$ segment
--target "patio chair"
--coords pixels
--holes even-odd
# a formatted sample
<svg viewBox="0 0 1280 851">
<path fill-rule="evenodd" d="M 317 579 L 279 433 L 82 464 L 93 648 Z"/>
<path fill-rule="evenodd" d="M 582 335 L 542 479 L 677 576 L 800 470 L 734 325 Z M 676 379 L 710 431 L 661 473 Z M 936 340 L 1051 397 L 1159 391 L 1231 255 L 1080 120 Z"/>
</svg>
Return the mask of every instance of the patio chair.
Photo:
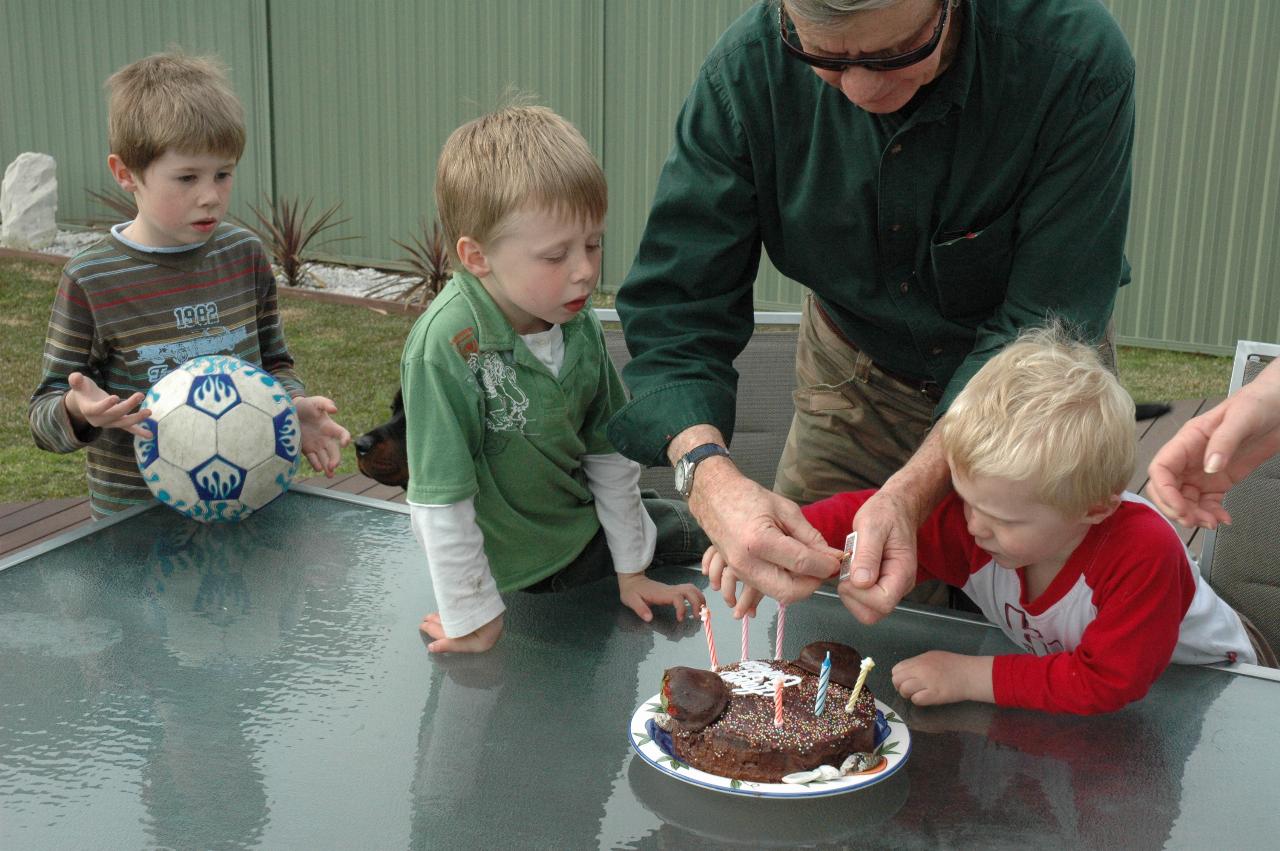
<svg viewBox="0 0 1280 851">
<path fill-rule="evenodd" d="M 1229 491 L 1223 502 L 1234 522 L 1206 534 L 1201 561 L 1201 573 L 1222 598 L 1251 621 L 1275 648 L 1280 647 L 1280 536 L 1275 531 L 1280 528 L 1280 455 L 1275 455 Z M 1280 356 L 1280 345 L 1242 341 L 1238 344 L 1228 393 L 1233 393 L 1249 382 L 1271 361 Z"/>
<path fill-rule="evenodd" d="M 735 426 L 730 448 L 735 463 L 744 474 L 767 488 L 772 488 L 776 469 L 792 419 L 795 378 L 795 357 L 798 334 L 797 326 L 757 331 L 734 363 L 739 374 Z M 641 479 L 641 488 L 656 490 L 666 498 L 676 498 L 671 467 L 646 468 Z M 619 370 L 630 360 L 621 329 L 606 329 L 605 334 L 607 347 L 615 365 Z"/>
</svg>

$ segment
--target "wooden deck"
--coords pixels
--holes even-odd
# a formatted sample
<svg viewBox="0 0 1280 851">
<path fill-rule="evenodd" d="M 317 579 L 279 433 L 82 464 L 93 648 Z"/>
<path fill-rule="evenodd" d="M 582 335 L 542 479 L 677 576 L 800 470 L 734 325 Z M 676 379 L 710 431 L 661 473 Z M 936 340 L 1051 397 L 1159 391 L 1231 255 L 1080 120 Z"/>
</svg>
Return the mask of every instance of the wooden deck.
<svg viewBox="0 0 1280 851">
<path fill-rule="evenodd" d="M 87 497 L 69 498 L 29 502 L 0 504 L 0 559 L 4 557 L 89 522 L 90 516 Z M 1147 466 L 1158 449 L 1189 419 L 1219 403 L 1221 398 L 1175 401 L 1170 412 L 1154 420 L 1138 423 L 1138 454 L 1134 477 L 1128 487 L 1132 491 L 1144 494 L 1147 483 Z M 301 480 L 311 486 L 403 504 L 405 500 L 403 489 L 381 485 L 359 474 L 349 474 L 327 479 L 319 475 Z M 1199 557 L 1202 537 L 1197 529 L 1179 529 L 1195 557 Z"/>
</svg>

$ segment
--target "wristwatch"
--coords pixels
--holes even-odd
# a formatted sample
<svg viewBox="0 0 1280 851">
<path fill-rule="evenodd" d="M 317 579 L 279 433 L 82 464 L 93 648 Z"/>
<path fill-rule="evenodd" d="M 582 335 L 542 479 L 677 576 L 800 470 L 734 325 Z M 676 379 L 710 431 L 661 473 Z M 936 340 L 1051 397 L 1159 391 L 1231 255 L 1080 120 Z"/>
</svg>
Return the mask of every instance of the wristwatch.
<svg viewBox="0 0 1280 851">
<path fill-rule="evenodd" d="M 687 500 L 691 491 L 695 469 L 700 462 L 710 457 L 718 455 L 729 457 L 730 453 L 725 447 L 714 443 L 705 443 L 694 448 L 680 458 L 675 465 L 675 488 L 681 497 Z"/>
</svg>

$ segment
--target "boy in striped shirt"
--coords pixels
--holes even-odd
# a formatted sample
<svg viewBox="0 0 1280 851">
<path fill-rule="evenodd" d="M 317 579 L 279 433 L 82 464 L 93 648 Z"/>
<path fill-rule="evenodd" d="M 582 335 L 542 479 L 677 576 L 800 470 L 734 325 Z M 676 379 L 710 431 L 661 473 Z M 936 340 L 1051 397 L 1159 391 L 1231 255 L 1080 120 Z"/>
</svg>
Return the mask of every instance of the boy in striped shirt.
<svg viewBox="0 0 1280 851">
<path fill-rule="evenodd" d="M 120 187 L 133 196 L 139 212 L 133 221 L 114 226 L 107 237 L 73 257 L 65 266 L 54 302 L 43 354 L 43 374 L 29 404 L 29 422 L 37 446 L 52 452 L 70 452 L 85 447 L 91 506 L 95 519 L 153 499 L 138 470 L 132 446 L 133 435 L 150 436 L 142 424 L 151 411 L 139 408 L 146 390 L 169 371 L 197 355 L 220 353 L 234 356 L 269 371 L 289 393 L 297 409 L 302 431 L 302 451 L 316 471 L 332 475 L 350 435 L 329 416 L 338 410 L 329 398 L 306 395 L 283 338 L 272 269 L 256 236 L 225 221 L 235 168 L 246 144 L 243 111 L 221 67 L 208 59 L 161 53 L 127 65 L 108 79 L 109 169 Z"/>
</svg>

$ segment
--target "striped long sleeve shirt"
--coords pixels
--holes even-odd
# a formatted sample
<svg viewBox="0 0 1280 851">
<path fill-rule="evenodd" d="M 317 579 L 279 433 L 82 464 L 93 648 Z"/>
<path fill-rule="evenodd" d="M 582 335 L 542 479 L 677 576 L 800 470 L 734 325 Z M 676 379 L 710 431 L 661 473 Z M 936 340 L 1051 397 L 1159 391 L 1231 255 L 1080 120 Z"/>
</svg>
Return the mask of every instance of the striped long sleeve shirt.
<svg viewBox="0 0 1280 851">
<path fill-rule="evenodd" d="M 29 422 L 37 447 L 63 453 L 87 447 L 87 475 L 92 511 L 97 518 L 153 499 L 138 470 L 130 433 L 120 429 L 74 428 L 63 403 L 70 373 L 80 371 L 109 393 L 125 398 L 148 388 L 175 367 L 202 354 L 229 354 L 268 370 L 294 397 L 305 393 L 286 345 L 278 312 L 276 287 L 270 264 L 256 235 L 224 222 L 203 246 L 179 253 L 149 253 L 136 250 L 110 235 L 72 258 L 65 267 L 55 297 L 43 354 L 43 375 L 29 403 Z"/>
</svg>

